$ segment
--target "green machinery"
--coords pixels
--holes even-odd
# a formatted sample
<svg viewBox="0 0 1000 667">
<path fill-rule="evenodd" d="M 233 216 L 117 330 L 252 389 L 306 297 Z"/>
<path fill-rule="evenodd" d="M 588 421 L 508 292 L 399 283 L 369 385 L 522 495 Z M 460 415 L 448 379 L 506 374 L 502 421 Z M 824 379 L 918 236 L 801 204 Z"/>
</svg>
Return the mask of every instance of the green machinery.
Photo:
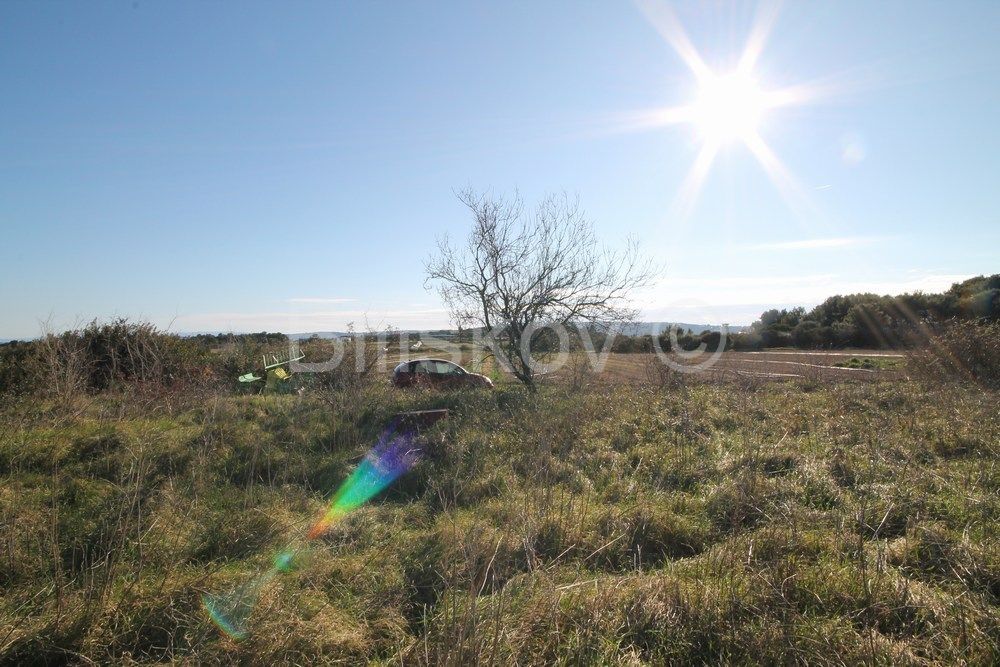
<svg viewBox="0 0 1000 667">
<path fill-rule="evenodd" d="M 264 380 L 264 393 L 278 393 L 287 388 L 291 375 L 288 368 L 291 363 L 304 359 L 305 355 L 300 353 L 294 357 L 291 349 L 287 355 L 263 354 L 263 366 L 264 376 L 257 376 L 253 371 L 239 376 L 238 381 L 245 384 L 251 384 Z"/>
</svg>

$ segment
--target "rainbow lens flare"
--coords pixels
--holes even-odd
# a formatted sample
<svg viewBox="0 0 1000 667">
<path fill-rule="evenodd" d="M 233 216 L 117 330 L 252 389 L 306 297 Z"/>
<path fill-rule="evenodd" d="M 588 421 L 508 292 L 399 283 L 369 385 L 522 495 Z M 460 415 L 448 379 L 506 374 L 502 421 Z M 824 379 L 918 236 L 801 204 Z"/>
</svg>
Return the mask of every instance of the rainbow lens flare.
<svg viewBox="0 0 1000 667">
<path fill-rule="evenodd" d="M 235 639 L 241 639 L 246 636 L 249 617 L 259 598 L 261 589 L 276 575 L 277 571 L 273 568 L 258 576 L 227 594 L 213 595 L 202 595 L 202 602 L 212 621 L 227 635 Z"/>
<path fill-rule="evenodd" d="M 305 539 L 312 540 L 318 538 L 340 519 L 381 492 L 400 476 L 412 468 L 420 457 L 420 449 L 414 444 L 415 433 L 412 429 L 399 432 L 391 425 L 382 435 L 377 443 L 333 496 L 327 509 L 308 531 Z M 268 570 L 227 594 L 202 596 L 202 602 L 210 618 L 225 634 L 235 639 L 242 639 L 247 635 L 249 617 L 260 597 L 261 590 L 280 573 L 290 572 L 294 567 L 296 557 L 303 546 L 289 545 L 275 556 Z"/>
<path fill-rule="evenodd" d="M 329 508 L 310 530 L 307 537 L 313 539 L 319 536 L 338 520 L 382 491 L 401 475 L 412 467 L 420 453 L 411 445 L 412 437 L 401 436 L 384 440 L 365 457 L 352 474 L 342 485 L 331 501 Z"/>
</svg>

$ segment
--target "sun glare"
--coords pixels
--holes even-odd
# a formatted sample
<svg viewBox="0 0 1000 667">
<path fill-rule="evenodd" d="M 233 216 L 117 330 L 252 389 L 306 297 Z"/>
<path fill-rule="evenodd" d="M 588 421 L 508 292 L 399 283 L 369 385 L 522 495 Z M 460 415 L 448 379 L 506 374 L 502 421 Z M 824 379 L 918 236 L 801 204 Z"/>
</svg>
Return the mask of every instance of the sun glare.
<svg viewBox="0 0 1000 667">
<path fill-rule="evenodd" d="M 697 97 L 691 109 L 692 118 L 699 133 L 704 140 L 716 144 L 723 144 L 738 140 L 746 142 L 752 139 L 757 133 L 758 126 L 767 107 L 766 98 L 751 75 L 738 72 L 724 75 L 708 75 L 701 81 Z"/>
<path fill-rule="evenodd" d="M 683 217 L 690 212 L 720 150 L 729 145 L 737 144 L 747 149 L 756 159 L 789 204 L 798 205 L 807 200 L 792 174 L 767 144 L 759 130 L 768 112 L 775 108 L 806 103 L 816 95 L 812 87 L 803 85 L 774 89 L 762 88 L 755 73 L 755 65 L 766 44 L 767 38 L 777 14 L 777 7 L 767 2 L 761 5 L 737 65 L 731 72 L 719 73 L 711 69 L 694 46 L 668 4 L 654 0 L 645 0 L 638 3 L 649 21 L 676 51 L 692 74 L 697 87 L 694 97 L 687 104 L 659 109 L 637 116 L 635 122 L 638 129 L 678 124 L 690 125 L 701 144 L 691 168 L 679 189 L 674 207 Z"/>
</svg>

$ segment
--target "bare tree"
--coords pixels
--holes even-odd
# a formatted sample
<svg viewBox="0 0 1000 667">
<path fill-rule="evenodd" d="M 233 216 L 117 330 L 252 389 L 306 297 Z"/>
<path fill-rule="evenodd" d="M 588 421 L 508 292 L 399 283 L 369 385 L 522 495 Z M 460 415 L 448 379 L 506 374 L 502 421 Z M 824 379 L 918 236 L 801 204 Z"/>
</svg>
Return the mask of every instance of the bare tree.
<svg viewBox="0 0 1000 667">
<path fill-rule="evenodd" d="M 473 227 L 464 246 L 455 248 L 447 237 L 439 239 L 436 255 L 426 262 L 427 285 L 436 285 L 458 327 L 481 327 L 493 354 L 516 378 L 533 390 L 536 372 L 532 359 L 533 338 L 546 328 L 573 328 L 582 325 L 603 326 L 632 319 L 636 312 L 628 303 L 632 291 L 650 284 L 653 274 L 649 262 L 641 259 L 634 241 L 621 253 L 599 246 L 591 223 L 586 218 L 576 202 L 565 196 L 548 195 L 528 214 L 519 195 L 509 198 L 464 189 L 457 197 L 473 214 Z"/>
</svg>

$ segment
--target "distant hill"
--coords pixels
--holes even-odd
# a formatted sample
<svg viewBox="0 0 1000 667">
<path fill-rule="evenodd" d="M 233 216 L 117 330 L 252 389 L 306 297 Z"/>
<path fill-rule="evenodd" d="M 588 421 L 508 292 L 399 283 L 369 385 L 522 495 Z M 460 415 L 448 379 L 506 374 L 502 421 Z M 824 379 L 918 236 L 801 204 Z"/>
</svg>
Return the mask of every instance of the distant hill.
<svg viewBox="0 0 1000 667">
<path fill-rule="evenodd" d="M 721 331 L 723 325 L 662 322 L 637 322 L 624 327 L 620 333 L 631 336 L 640 335 L 658 335 L 675 326 L 684 332 L 690 329 L 694 334 L 699 334 L 705 331 Z M 304 340 L 315 336 L 322 339 L 330 339 L 354 335 L 349 332 L 337 331 L 321 331 L 317 332 L 296 333 L 288 334 L 288 338 L 294 340 Z M 393 331 L 393 335 L 405 335 L 428 334 L 441 337 L 450 337 L 458 333 L 456 329 L 435 329 L 431 330 L 423 329 Z M 741 333 L 749 330 L 749 326 L 734 326 L 730 325 L 728 329 L 730 333 Z"/>
</svg>

